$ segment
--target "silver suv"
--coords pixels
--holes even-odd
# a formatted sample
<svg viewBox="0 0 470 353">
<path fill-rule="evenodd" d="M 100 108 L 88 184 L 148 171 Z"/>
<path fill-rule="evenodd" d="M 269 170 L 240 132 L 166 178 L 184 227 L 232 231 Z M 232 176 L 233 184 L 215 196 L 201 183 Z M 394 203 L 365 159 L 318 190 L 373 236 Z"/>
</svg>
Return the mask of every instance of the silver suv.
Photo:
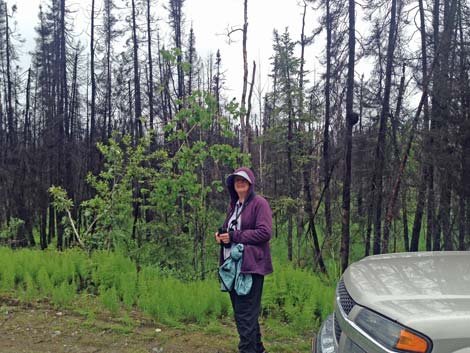
<svg viewBox="0 0 470 353">
<path fill-rule="evenodd" d="M 337 285 L 335 310 L 322 325 L 313 344 L 313 353 L 394 353 L 398 352 L 439 353 L 470 353 L 470 252 L 417 252 L 370 256 L 350 265 Z"/>
</svg>

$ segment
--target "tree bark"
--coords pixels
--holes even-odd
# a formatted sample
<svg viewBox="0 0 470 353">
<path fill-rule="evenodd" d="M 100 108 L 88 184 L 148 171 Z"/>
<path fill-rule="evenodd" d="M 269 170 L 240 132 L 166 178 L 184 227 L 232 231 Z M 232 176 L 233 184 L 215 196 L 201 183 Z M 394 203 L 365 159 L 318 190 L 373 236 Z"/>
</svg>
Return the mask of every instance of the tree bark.
<svg viewBox="0 0 470 353">
<path fill-rule="evenodd" d="M 353 114 L 354 84 L 355 50 L 355 0 L 349 0 L 348 4 L 349 20 L 349 27 L 348 32 L 349 36 L 348 51 L 348 66 L 347 85 L 346 108 L 346 124 L 345 141 L 344 145 L 345 149 L 345 162 L 343 188 L 342 213 L 342 233 L 340 255 L 342 272 L 346 271 L 349 261 L 350 235 L 350 203 L 351 181 L 351 167 L 352 145 L 352 130 L 353 126 L 358 119 L 357 114 Z"/>
<path fill-rule="evenodd" d="M 450 110 L 451 97 L 450 92 L 451 87 L 450 85 L 451 69 L 450 60 L 452 49 L 452 34 L 456 26 L 456 20 L 457 0 L 445 0 L 444 5 L 444 28 L 440 39 L 436 56 L 439 65 L 435 77 L 433 91 L 433 100 L 432 115 L 433 119 L 436 123 L 436 128 L 438 132 L 439 156 L 438 164 L 439 186 L 440 195 L 439 199 L 438 226 L 434 234 L 433 250 L 440 250 L 441 246 L 441 230 L 443 235 L 444 245 L 445 250 L 452 250 L 453 246 L 450 218 L 450 212 L 452 193 L 452 185 L 451 181 L 452 177 L 450 169 L 449 161 L 452 161 L 452 149 L 449 143 L 449 128 L 448 123 L 451 115 Z"/>
<path fill-rule="evenodd" d="M 292 147 L 294 143 L 294 110 L 293 103 L 291 95 L 290 79 L 289 72 L 289 68 L 285 68 L 287 72 L 287 78 L 288 86 L 287 84 L 288 98 L 288 115 L 287 138 L 287 174 L 288 192 L 290 200 L 294 200 L 293 179 L 294 168 L 293 161 L 293 154 Z M 288 213 L 288 258 L 292 263 L 293 257 L 293 215 L 291 210 L 289 208 Z"/>
<path fill-rule="evenodd" d="M 181 110 L 183 106 L 183 101 L 185 96 L 184 83 L 184 73 L 182 65 L 182 52 L 183 48 L 182 43 L 182 5 L 184 0 L 170 0 L 171 6 L 171 12 L 175 43 L 175 47 L 179 50 L 176 56 L 177 62 L 177 91 L 179 103 L 178 104 L 178 110 Z"/>
<path fill-rule="evenodd" d="M 154 87 L 153 68 L 152 45 L 152 41 L 151 18 L 151 1 L 147 0 L 147 33 L 148 55 L 149 77 L 149 84 L 148 82 L 149 90 L 149 119 L 150 129 L 154 129 Z"/>
<path fill-rule="evenodd" d="M 422 220 L 426 198 L 426 190 L 428 185 L 429 175 L 429 106 L 428 99 L 426 96 L 423 109 L 423 116 L 424 126 L 423 131 L 424 135 L 421 159 L 421 173 L 420 177 L 421 181 L 418 187 L 417 202 L 411 238 L 410 251 L 418 251 Z M 426 27 L 423 0 L 419 0 L 420 29 L 421 45 L 422 69 L 423 83 L 428 82 L 427 44 L 426 43 Z"/>
<path fill-rule="evenodd" d="M 95 46 L 94 37 L 95 27 L 94 23 L 95 19 L 95 0 L 92 0 L 91 5 L 91 9 L 90 50 L 90 67 L 91 89 L 91 95 L 90 118 L 90 139 L 89 137 L 90 145 L 90 155 L 93 156 L 94 154 L 94 147 L 96 136 L 96 89 L 95 66 Z M 92 165 L 94 164 L 94 160 L 92 157 Z"/>
<path fill-rule="evenodd" d="M 32 143 L 31 138 L 31 131 L 30 110 L 30 102 L 31 80 L 31 68 L 28 69 L 28 74 L 26 92 L 26 103 L 24 117 L 25 115 L 24 130 L 24 143 L 25 147 L 29 147 Z"/>
<path fill-rule="evenodd" d="M 134 75 L 134 121 L 135 121 L 133 125 L 137 127 L 136 132 L 137 138 L 141 138 L 143 135 L 143 131 L 141 119 L 142 115 L 141 98 L 140 75 L 139 68 L 138 45 L 137 33 L 136 16 L 135 0 L 132 0 L 132 20 L 133 42 L 133 53 Z"/>
<path fill-rule="evenodd" d="M 74 57 L 73 71 L 72 82 L 72 92 L 71 101 L 69 109 L 69 113 L 71 125 L 70 134 L 70 138 L 73 142 L 75 133 L 75 125 L 80 123 L 75 120 L 78 114 L 77 110 L 78 102 L 78 84 L 77 79 L 78 73 L 77 75 L 78 69 L 78 57 L 79 53 L 77 51 Z M 79 131 L 78 134 L 79 136 Z"/>
<path fill-rule="evenodd" d="M 102 139 L 105 140 L 111 136 L 112 122 L 112 74 L 111 51 L 111 44 L 113 35 L 112 30 L 113 21 L 111 12 L 112 8 L 112 0 L 105 0 L 105 30 L 106 32 L 105 37 L 106 53 L 105 51 L 106 69 L 106 87 L 105 110 L 105 117 L 104 122 Z"/>
<path fill-rule="evenodd" d="M 382 107 L 380 116 L 378 137 L 377 142 L 375 156 L 375 188 L 374 207 L 375 209 L 373 250 L 374 254 L 379 254 L 382 246 L 382 251 L 388 252 L 388 241 L 384 239 L 384 244 L 381 243 L 382 212 L 383 192 L 383 178 L 385 159 L 385 145 L 387 126 L 387 119 L 390 113 L 390 96 L 392 80 L 392 75 L 393 61 L 396 37 L 397 0 L 392 0 L 391 17 L 388 38 L 384 93 Z"/>
<path fill-rule="evenodd" d="M 243 56 L 243 81 L 241 101 L 241 113 L 240 120 L 241 138 L 242 152 L 249 153 L 248 131 L 249 121 L 249 117 L 246 113 L 246 98 L 248 82 L 248 71 L 247 48 L 247 37 L 248 25 L 247 6 L 248 0 L 244 0 L 244 18 L 242 46 Z"/>
<path fill-rule="evenodd" d="M 7 126 L 8 124 L 7 136 L 8 144 L 12 150 L 16 144 L 17 138 L 15 128 L 13 108 L 12 101 L 12 86 L 13 84 L 11 76 L 11 58 L 10 35 L 9 20 L 7 4 L 5 1 L 4 5 L 5 11 L 5 32 L 6 70 L 6 81 L 7 114 Z"/>
<path fill-rule="evenodd" d="M 469 77 L 467 69 L 467 64 L 468 56 L 466 48 L 465 37 L 462 18 L 463 10 L 461 1 L 459 1 L 458 20 L 460 40 L 460 74 L 461 108 L 463 132 L 461 138 L 461 177 L 460 184 L 459 207 L 459 227 L 458 250 L 466 250 L 466 234 L 470 230 L 469 226 L 470 218 L 470 186 L 468 182 L 470 175 L 470 136 L 469 132 L 470 124 L 470 94 Z"/>
<path fill-rule="evenodd" d="M 324 90 L 325 94 L 325 115 L 323 141 L 323 183 L 325 187 L 325 197 L 324 201 L 325 215 L 325 223 L 326 237 L 330 237 L 332 233 L 331 206 L 330 186 L 326 182 L 330 168 L 330 153 L 329 149 L 330 141 L 330 130 L 329 132 L 330 124 L 330 109 L 331 71 L 331 53 L 332 31 L 332 19 L 330 9 L 330 0 L 326 0 L 326 34 L 327 38 L 326 43 L 326 63 L 325 86 Z"/>
</svg>

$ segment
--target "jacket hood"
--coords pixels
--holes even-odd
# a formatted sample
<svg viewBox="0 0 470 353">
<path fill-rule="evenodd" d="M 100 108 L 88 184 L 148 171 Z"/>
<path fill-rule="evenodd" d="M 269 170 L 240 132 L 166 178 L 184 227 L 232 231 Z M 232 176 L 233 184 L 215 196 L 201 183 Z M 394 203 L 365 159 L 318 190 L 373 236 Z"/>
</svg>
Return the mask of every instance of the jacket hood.
<svg viewBox="0 0 470 353">
<path fill-rule="evenodd" d="M 230 194 L 231 202 L 230 201 L 232 208 L 238 200 L 238 195 L 235 189 L 234 185 L 235 175 L 240 175 L 244 177 L 245 172 L 249 179 L 250 185 L 247 197 L 247 201 L 251 198 L 254 193 L 255 187 L 255 178 L 254 174 L 251 169 L 245 167 L 241 167 L 235 171 L 227 177 L 226 182 L 227 187 Z"/>
</svg>

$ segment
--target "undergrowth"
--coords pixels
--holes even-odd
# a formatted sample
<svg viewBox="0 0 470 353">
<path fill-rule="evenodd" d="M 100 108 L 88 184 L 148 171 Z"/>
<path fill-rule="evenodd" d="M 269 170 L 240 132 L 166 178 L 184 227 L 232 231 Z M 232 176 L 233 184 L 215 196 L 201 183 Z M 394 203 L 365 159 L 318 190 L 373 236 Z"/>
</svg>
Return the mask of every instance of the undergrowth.
<svg viewBox="0 0 470 353">
<path fill-rule="evenodd" d="M 0 248 L 0 295 L 13 295 L 23 302 L 33 302 L 37 300 L 48 300 L 58 308 L 74 308 L 82 297 L 96 298 L 95 302 L 112 317 L 125 316 L 130 310 L 138 309 L 151 317 L 157 322 L 169 325 L 178 325 L 190 323 L 212 327 L 213 323 L 232 316 L 232 310 L 228 294 L 220 291 L 220 286 L 216 278 L 210 278 L 203 281 L 183 281 L 167 275 L 155 267 L 143 266 L 139 272 L 134 262 L 118 252 L 96 252 L 89 256 L 80 250 L 69 250 L 62 252 L 50 250 L 43 251 L 27 249 L 21 250 L 12 250 L 8 248 Z M 265 279 L 261 317 L 268 329 L 284 331 L 289 335 L 300 335 L 313 332 L 324 318 L 333 310 L 334 287 L 326 283 L 322 278 L 305 270 L 295 269 L 289 264 L 274 262 L 275 271 Z M 94 317 L 94 309 L 90 309 L 90 320 Z"/>
</svg>

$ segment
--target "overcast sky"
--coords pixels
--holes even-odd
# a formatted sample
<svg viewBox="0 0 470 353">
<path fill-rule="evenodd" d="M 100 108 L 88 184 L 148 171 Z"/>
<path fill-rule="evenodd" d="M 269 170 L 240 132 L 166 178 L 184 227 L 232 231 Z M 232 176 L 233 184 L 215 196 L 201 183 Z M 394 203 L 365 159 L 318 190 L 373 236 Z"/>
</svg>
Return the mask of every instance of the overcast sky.
<svg viewBox="0 0 470 353">
<path fill-rule="evenodd" d="M 216 51 L 217 47 L 221 49 L 223 65 L 227 72 L 231 87 L 237 90 L 242 87 L 243 68 L 242 49 L 242 32 L 237 32 L 231 37 L 238 42 L 227 44 L 226 28 L 237 27 L 243 24 L 243 0 L 187 0 L 187 18 L 192 20 L 197 36 L 196 41 L 199 46 L 199 50 L 203 52 Z M 257 63 L 257 70 L 261 69 L 262 82 L 266 86 L 267 76 L 270 70 L 269 59 L 272 54 L 273 31 L 275 27 L 281 34 L 287 26 L 293 40 L 300 40 L 303 7 L 298 5 L 299 0 L 248 0 L 248 57 L 250 76 L 254 59 Z M 311 31 L 315 24 L 311 10 L 307 17 L 307 31 Z M 307 58 L 311 65 L 315 58 Z M 260 68 L 257 62 L 262 62 Z"/>
<path fill-rule="evenodd" d="M 211 53 L 215 55 L 217 49 L 221 49 L 222 63 L 226 77 L 227 95 L 239 98 L 242 86 L 243 68 L 241 32 L 236 32 L 231 38 L 235 41 L 229 44 L 226 34 L 227 28 L 240 27 L 243 23 L 243 0 L 186 0 L 184 4 L 184 11 L 187 29 L 192 22 L 195 31 L 197 48 L 200 57 L 205 58 Z M 248 0 L 248 55 L 250 74 L 253 60 L 262 65 L 256 69 L 261 71 L 261 79 L 263 86 L 267 89 L 267 76 L 269 72 L 269 58 L 272 54 L 272 37 L 273 29 L 277 28 L 281 33 L 288 26 L 292 39 L 298 40 L 300 36 L 303 7 L 299 5 L 299 0 Z M 34 28 L 37 24 L 37 14 L 40 3 L 49 3 L 49 0 L 9 0 L 7 5 L 17 4 L 17 13 L 15 17 L 18 22 L 18 29 L 26 41 L 23 51 L 26 52 L 34 46 Z M 89 25 L 89 8 L 92 0 L 67 0 L 67 4 L 76 11 L 74 15 L 74 31 L 86 30 Z M 307 15 L 307 30 L 310 31 L 316 24 L 311 10 Z M 310 52 L 311 57 L 307 57 L 307 63 L 312 70 L 315 55 L 312 48 Z M 166 11 L 159 10 L 158 16 L 162 19 L 162 23 L 166 22 L 168 16 Z M 21 65 L 26 68 L 29 64 L 29 55 L 25 55 Z M 157 4 L 166 4 L 168 0 L 159 0 Z M 124 0 L 118 0 L 117 4 L 124 4 Z M 84 36 L 83 42 L 89 38 Z"/>
</svg>

